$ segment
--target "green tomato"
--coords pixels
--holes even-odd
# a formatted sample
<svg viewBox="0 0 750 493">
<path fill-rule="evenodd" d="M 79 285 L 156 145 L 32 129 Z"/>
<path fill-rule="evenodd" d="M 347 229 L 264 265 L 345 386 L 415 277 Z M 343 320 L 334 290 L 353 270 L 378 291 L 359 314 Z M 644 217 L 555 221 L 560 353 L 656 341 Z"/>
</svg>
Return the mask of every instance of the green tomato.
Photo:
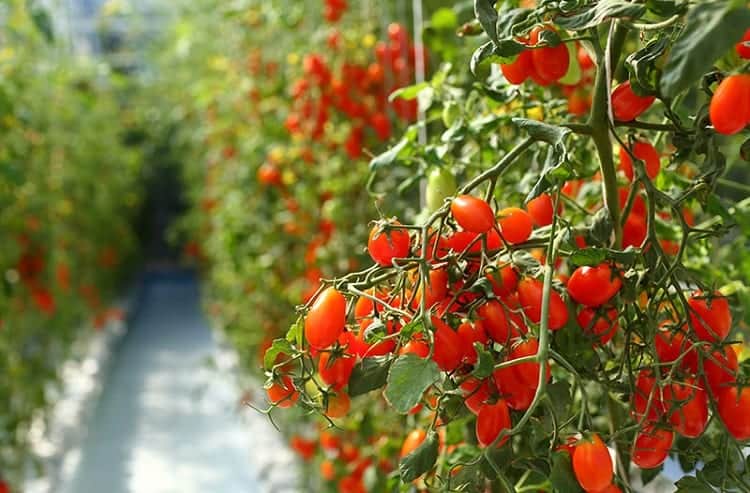
<svg viewBox="0 0 750 493">
<path fill-rule="evenodd" d="M 582 77 L 582 73 L 577 54 L 576 44 L 571 42 L 572 43 L 566 43 L 569 55 L 569 65 L 568 70 L 566 73 L 558 82 L 565 85 L 574 85 L 579 83 Z"/>
<path fill-rule="evenodd" d="M 456 180 L 450 170 L 445 167 L 434 167 L 428 174 L 426 190 L 426 206 L 429 211 L 435 211 L 443 205 L 444 199 L 455 194 L 457 187 Z"/>
</svg>

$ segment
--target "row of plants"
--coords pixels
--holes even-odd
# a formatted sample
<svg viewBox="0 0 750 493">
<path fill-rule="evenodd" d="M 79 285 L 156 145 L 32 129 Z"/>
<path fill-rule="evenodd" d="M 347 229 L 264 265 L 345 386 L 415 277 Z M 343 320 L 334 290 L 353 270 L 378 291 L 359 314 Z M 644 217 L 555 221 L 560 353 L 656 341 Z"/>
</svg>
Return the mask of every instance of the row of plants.
<svg viewBox="0 0 750 493">
<path fill-rule="evenodd" d="M 58 391 L 61 364 L 72 355 L 72 346 L 122 314 L 110 308 L 111 298 L 123 280 L 122 269 L 134 255 L 136 241 L 130 224 L 139 207 L 140 158 L 137 149 L 128 144 L 128 112 L 119 98 L 128 81 L 89 61 L 74 59 L 53 34 L 51 17 L 34 2 L 13 1 L 3 2 L 0 65 L 0 215 L 4 240 L 0 249 L 0 270 L 3 279 L 0 294 L 0 419 L 0 492 L 20 492 L 28 475 L 43 474 L 32 449 L 31 427 L 37 436 Z"/>
<path fill-rule="evenodd" d="M 416 34 L 403 3 L 353 6 L 336 0 L 294 6 L 248 1 L 217 9 L 202 3 L 176 28 L 172 45 L 160 53 L 173 86 L 180 124 L 180 146 L 194 208 L 177 233 L 191 237 L 185 252 L 205 266 L 208 312 L 237 348 L 250 374 L 263 365 L 271 417 L 278 422 L 311 471 L 305 486 L 314 491 L 630 491 L 656 477 L 669 456 L 694 475 L 678 480 L 677 491 L 749 491 L 750 480 L 742 445 L 750 436 L 750 402 L 742 332 L 747 327 L 750 203 L 746 186 L 750 105 L 747 44 L 750 12 L 744 2 L 508 1 L 479 1 L 431 6 Z M 415 82 L 424 67 L 428 80 Z"/>
</svg>

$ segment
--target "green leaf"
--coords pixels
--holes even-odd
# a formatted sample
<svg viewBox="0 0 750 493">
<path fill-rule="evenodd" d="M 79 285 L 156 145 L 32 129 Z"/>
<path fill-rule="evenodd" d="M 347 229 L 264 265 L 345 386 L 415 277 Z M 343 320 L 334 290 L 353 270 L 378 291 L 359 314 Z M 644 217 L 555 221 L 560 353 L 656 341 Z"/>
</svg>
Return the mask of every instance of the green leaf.
<svg viewBox="0 0 750 493">
<path fill-rule="evenodd" d="M 629 79 L 634 92 L 640 96 L 654 95 L 658 94 L 659 79 L 661 75 L 661 69 L 656 65 L 669 47 L 669 37 L 665 35 L 660 36 L 651 40 L 645 47 L 633 53 L 626 59 L 626 63 L 629 73 Z"/>
<path fill-rule="evenodd" d="M 419 93 L 425 88 L 429 87 L 429 82 L 421 82 L 421 83 L 403 87 L 396 90 L 391 93 L 388 99 L 391 102 L 398 98 L 406 100 L 412 100 L 418 97 Z"/>
<path fill-rule="evenodd" d="M 551 403 L 557 415 L 558 420 L 561 420 L 567 417 L 569 407 L 572 401 L 570 389 L 570 384 L 566 381 L 557 381 L 547 386 L 547 392 Z"/>
<path fill-rule="evenodd" d="M 554 489 L 557 491 L 569 493 L 578 493 L 583 492 L 574 474 L 570 455 L 566 452 L 554 452 L 552 459 L 552 469 L 550 475 L 550 481 Z"/>
<path fill-rule="evenodd" d="M 36 28 L 44 37 L 46 41 L 51 43 L 54 39 L 54 32 L 52 20 L 48 11 L 38 0 L 26 0 L 26 7 L 33 22 Z"/>
<path fill-rule="evenodd" d="M 286 340 L 291 343 L 293 343 L 300 347 L 304 345 L 304 337 L 303 322 L 301 317 L 296 320 L 296 321 L 290 328 L 286 336 Z"/>
<path fill-rule="evenodd" d="M 640 472 L 641 480 L 644 486 L 648 485 L 652 481 L 663 471 L 663 465 L 658 467 L 649 469 L 641 469 Z"/>
<path fill-rule="evenodd" d="M 458 17 L 455 11 L 450 8 L 440 8 L 434 12 L 430 19 L 430 23 L 433 28 L 443 30 L 455 30 L 458 26 Z"/>
<path fill-rule="evenodd" d="M 420 401 L 424 392 L 440 378 L 440 370 L 435 362 L 431 359 L 421 358 L 413 354 L 406 354 L 398 358 L 393 364 L 388 373 L 387 384 L 384 395 L 386 399 L 398 413 L 406 414 Z"/>
<path fill-rule="evenodd" d="M 437 460 L 439 448 L 439 439 L 436 432 L 432 431 L 428 433 L 422 444 L 409 454 L 400 460 L 399 465 L 399 470 L 402 482 L 408 483 L 416 479 L 433 468 Z"/>
<path fill-rule="evenodd" d="M 396 162 L 401 152 L 413 143 L 412 139 L 405 136 L 396 144 L 386 151 L 375 157 L 371 160 L 369 165 L 371 170 L 377 170 L 383 167 L 388 166 Z"/>
<path fill-rule="evenodd" d="M 498 13 L 494 6 L 494 2 L 491 0 L 474 0 L 474 8 L 475 14 L 483 29 L 490 39 L 495 45 L 499 44 L 497 29 Z"/>
<path fill-rule="evenodd" d="M 599 264 L 607 258 L 607 252 L 605 249 L 593 247 L 588 247 L 586 248 L 577 250 L 570 256 L 570 262 L 577 266 L 594 266 Z"/>
<path fill-rule="evenodd" d="M 534 139 L 543 141 L 553 145 L 561 145 L 566 137 L 572 132 L 568 128 L 553 125 L 535 120 L 519 118 L 513 118 L 512 122 L 530 134 Z"/>
<path fill-rule="evenodd" d="M 285 339 L 275 339 L 270 348 L 266 352 L 264 356 L 264 369 L 269 370 L 275 365 L 276 359 L 280 354 L 293 355 L 293 349 L 291 343 Z"/>
<path fill-rule="evenodd" d="M 702 482 L 695 477 L 689 476 L 685 476 L 675 483 L 675 485 L 677 488 L 676 493 L 713 493 L 714 491 L 711 487 Z"/>
<path fill-rule="evenodd" d="M 472 375 L 479 379 L 483 379 L 489 377 L 494 372 L 494 359 L 492 355 L 483 344 L 475 341 L 474 346 L 477 353 L 477 362 L 472 373 Z"/>
<path fill-rule="evenodd" d="M 584 5 L 572 15 L 559 16 L 554 19 L 555 23 L 564 29 L 578 31 L 587 29 L 598 25 L 609 19 L 624 19 L 633 20 L 638 19 L 644 15 L 647 8 L 643 5 L 636 4 L 623 0 L 604 0 L 598 2 L 593 6 L 589 4 Z"/>
<path fill-rule="evenodd" d="M 389 370 L 393 361 L 390 356 L 381 356 L 365 358 L 355 365 L 349 383 L 349 393 L 350 397 L 358 396 L 383 387 L 386 383 Z"/>
<path fill-rule="evenodd" d="M 661 91 L 663 96 L 672 98 L 699 80 L 703 74 L 711 70 L 716 60 L 732 48 L 750 25 L 750 10 L 744 7 L 737 7 L 735 2 L 716 1 L 698 3 L 687 14 L 685 28 L 671 48 L 661 79 Z"/>
</svg>

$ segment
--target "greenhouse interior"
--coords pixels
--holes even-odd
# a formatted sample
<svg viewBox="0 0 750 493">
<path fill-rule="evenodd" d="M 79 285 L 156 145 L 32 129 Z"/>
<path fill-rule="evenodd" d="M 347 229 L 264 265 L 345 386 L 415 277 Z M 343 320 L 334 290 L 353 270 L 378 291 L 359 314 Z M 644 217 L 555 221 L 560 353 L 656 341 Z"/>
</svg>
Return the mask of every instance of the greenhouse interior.
<svg viewBox="0 0 750 493">
<path fill-rule="evenodd" d="M 750 493 L 750 189 L 750 2 L 742 0 L 0 0 L 0 482 L 0 493 L 714 493 Z"/>
</svg>

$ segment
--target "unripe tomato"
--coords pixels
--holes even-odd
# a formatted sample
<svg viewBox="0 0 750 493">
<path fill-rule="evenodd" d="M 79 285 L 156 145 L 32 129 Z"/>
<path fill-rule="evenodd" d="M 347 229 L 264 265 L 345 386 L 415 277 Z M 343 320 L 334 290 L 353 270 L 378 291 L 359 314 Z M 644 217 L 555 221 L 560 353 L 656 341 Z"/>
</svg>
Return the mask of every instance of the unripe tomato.
<svg viewBox="0 0 750 493">
<path fill-rule="evenodd" d="M 540 227 L 546 226 L 552 224 L 554 215 L 553 201 L 549 194 L 543 193 L 526 204 L 526 209 L 531 217 L 535 226 Z"/>
<path fill-rule="evenodd" d="M 481 447 L 487 447 L 493 444 L 503 430 L 511 429 L 512 425 L 510 415 L 507 404 L 502 399 L 493 404 L 484 404 L 480 409 L 476 419 L 476 435 L 478 442 Z M 507 436 L 498 442 L 497 446 L 499 447 L 506 443 L 509 437 Z"/>
<path fill-rule="evenodd" d="M 313 348 L 320 349 L 324 349 L 332 345 L 339 337 L 343 331 L 346 323 L 346 300 L 342 294 L 338 292 L 335 288 L 329 287 L 320 294 L 313 304 L 305 320 L 305 336 L 307 341 Z"/>
<path fill-rule="evenodd" d="M 341 418 L 347 415 L 349 411 L 351 403 L 348 394 L 340 392 L 334 395 L 329 395 L 327 406 L 325 413 L 329 418 Z"/>
<path fill-rule="evenodd" d="M 540 323 L 541 315 L 543 288 L 543 282 L 536 279 L 525 279 L 519 282 L 518 291 L 519 301 L 525 314 L 534 323 Z M 558 330 L 566 325 L 569 317 L 567 306 L 558 292 L 552 289 L 550 295 L 549 318 L 549 330 Z"/>
<path fill-rule="evenodd" d="M 531 234 L 533 227 L 532 217 L 527 212 L 522 209 L 514 207 L 509 207 L 498 212 L 498 223 L 502 237 L 510 244 L 518 244 L 527 241 Z"/>
<path fill-rule="evenodd" d="M 709 106 L 709 116 L 715 130 L 720 134 L 729 135 L 735 134 L 743 130 L 750 121 L 750 74 L 738 74 L 727 77 L 721 82 L 714 93 Z"/>
<path fill-rule="evenodd" d="M 652 425 L 648 425 L 636 435 L 633 449 L 632 460 L 635 465 L 643 469 L 649 469 L 657 467 L 664 463 L 668 455 L 673 442 L 674 436 L 674 432 L 661 428 L 657 428 Z"/>
<path fill-rule="evenodd" d="M 711 390 L 714 396 L 718 396 L 724 388 L 726 388 L 735 383 L 739 365 L 737 355 L 731 345 L 726 345 L 722 349 L 713 351 L 709 356 L 703 359 L 703 369 L 707 384 Z"/>
<path fill-rule="evenodd" d="M 526 81 L 526 80 L 534 69 L 533 58 L 531 50 L 523 50 L 516 58 L 513 62 L 506 64 L 500 64 L 501 71 L 508 82 L 512 84 L 519 85 Z"/>
<path fill-rule="evenodd" d="M 385 232 L 379 224 L 373 227 L 370 233 L 368 241 L 368 251 L 372 259 L 381 266 L 391 266 L 393 259 L 407 257 L 409 253 L 410 239 L 408 231 L 401 229 L 391 229 Z M 401 224 L 396 221 L 389 223 L 392 226 L 398 226 Z"/>
<path fill-rule="evenodd" d="M 500 302 L 496 300 L 489 300 L 476 310 L 482 325 L 490 337 L 496 342 L 503 344 L 509 342 L 511 335 L 504 308 Z"/>
<path fill-rule="evenodd" d="M 281 377 L 281 382 L 274 382 L 271 386 L 266 389 L 269 401 L 274 405 L 280 408 L 288 408 L 293 406 L 299 398 L 299 393 L 296 389 L 292 381 L 291 377 L 285 375 Z"/>
<path fill-rule="evenodd" d="M 701 340 L 711 342 L 720 342 L 724 340 L 731 330 L 732 318 L 727 299 L 717 292 L 712 296 L 707 296 L 700 292 L 696 292 L 688 301 L 690 309 L 690 318 L 692 327 L 697 337 Z"/>
<path fill-rule="evenodd" d="M 404 457 L 408 455 L 418 448 L 424 441 L 427 435 L 426 431 L 422 429 L 415 429 L 408 434 L 403 442 L 400 454 L 400 457 Z"/>
<path fill-rule="evenodd" d="M 610 341 L 614 336 L 619 328 L 618 319 L 618 313 L 616 309 L 612 308 L 603 313 L 593 308 L 586 307 L 577 314 L 577 322 L 587 335 L 598 337 L 599 341 L 598 344 L 603 345 Z"/>
<path fill-rule="evenodd" d="M 573 300 L 583 305 L 590 307 L 598 307 L 608 302 L 621 288 L 622 282 L 617 272 L 613 273 L 608 263 L 602 263 L 597 266 L 582 266 L 577 268 L 573 273 L 568 281 L 567 286 L 568 292 Z"/>
<path fill-rule="evenodd" d="M 318 371 L 323 382 L 329 385 L 335 390 L 339 390 L 347 385 L 357 359 L 349 355 L 341 355 L 332 360 L 330 352 L 321 352 L 318 367 Z"/>
<path fill-rule="evenodd" d="M 568 71 L 570 61 L 570 57 L 568 49 L 565 43 L 561 43 L 556 46 L 552 46 L 531 50 L 532 56 L 533 67 L 538 77 L 544 80 L 554 82 L 564 77 Z M 530 33 L 530 41 L 531 45 L 537 44 L 542 31 L 547 30 L 554 30 L 550 27 L 544 27 L 536 26 Z"/>
<path fill-rule="evenodd" d="M 635 119 L 649 108 L 655 100 L 655 97 L 651 96 L 642 97 L 635 94 L 632 89 L 629 81 L 625 81 L 617 86 L 612 93 L 611 100 L 613 115 L 615 120 L 624 121 L 630 121 Z"/>
<path fill-rule="evenodd" d="M 664 400 L 665 408 L 668 412 L 669 421 L 677 432 L 688 438 L 697 438 L 702 434 L 706 427 L 708 420 L 708 401 L 706 393 L 691 376 L 683 383 L 673 383 L 664 388 Z"/>
<path fill-rule="evenodd" d="M 452 200 L 451 206 L 451 212 L 457 223 L 466 231 L 476 233 L 485 233 L 492 229 L 495 225 L 495 220 L 493 212 L 489 204 L 485 201 L 479 198 L 468 195 L 461 195 Z"/>
<path fill-rule="evenodd" d="M 660 173 L 660 157 L 658 151 L 650 143 L 642 141 L 637 141 L 634 145 L 632 151 L 637 158 L 645 163 L 645 168 L 647 176 L 653 180 Z M 620 162 L 620 167 L 630 181 L 634 180 L 634 173 L 633 164 L 630 155 L 625 148 L 621 147 L 619 152 Z"/>
<path fill-rule="evenodd" d="M 461 338 L 453 329 L 440 319 L 433 317 L 432 322 L 435 329 L 434 336 L 434 342 L 433 359 L 443 371 L 450 372 L 459 367 L 463 358 L 463 346 Z"/>
<path fill-rule="evenodd" d="M 747 29 L 741 41 L 736 44 L 735 48 L 737 53 L 741 58 L 746 59 L 750 59 L 750 29 Z"/>
<path fill-rule="evenodd" d="M 664 412 L 664 406 L 661 393 L 656 385 L 656 380 L 651 370 L 643 369 L 638 374 L 635 381 L 635 386 L 634 393 L 632 397 L 633 411 L 633 416 L 635 420 L 639 421 L 645 418 L 649 422 L 656 422 Z"/>
<path fill-rule="evenodd" d="M 573 469 L 577 480 L 583 489 L 587 492 L 597 492 L 606 488 L 612 483 L 613 477 L 613 464 L 608 449 L 598 434 L 592 434 L 590 439 L 582 439 L 574 446 L 572 461 Z"/>
<path fill-rule="evenodd" d="M 737 440 L 744 441 L 750 439 L 750 388 L 744 386 L 741 390 L 733 386 L 724 389 L 719 393 L 717 407 L 720 416 L 730 434 Z"/>
<path fill-rule="evenodd" d="M 445 198 L 452 196 L 455 193 L 457 186 L 455 178 L 452 172 L 446 167 L 435 167 L 428 172 L 427 183 L 425 193 L 426 205 L 429 211 L 432 212 L 438 209 L 443 205 Z"/>
</svg>

